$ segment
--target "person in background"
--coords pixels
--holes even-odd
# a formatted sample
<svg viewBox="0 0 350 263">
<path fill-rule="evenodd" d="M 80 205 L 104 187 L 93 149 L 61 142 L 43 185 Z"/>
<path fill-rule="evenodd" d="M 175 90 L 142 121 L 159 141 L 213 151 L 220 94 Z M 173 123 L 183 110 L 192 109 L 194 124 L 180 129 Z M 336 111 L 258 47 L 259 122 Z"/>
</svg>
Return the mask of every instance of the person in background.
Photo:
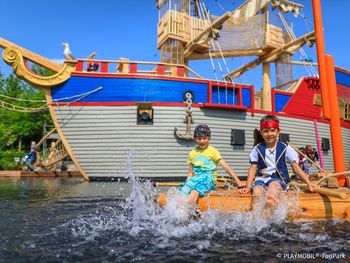
<svg viewBox="0 0 350 263">
<path fill-rule="evenodd" d="M 310 170 L 313 164 L 310 160 L 312 160 L 317 166 L 318 164 L 319 158 L 317 150 L 310 145 L 306 145 L 305 150 L 306 156 L 309 158 L 307 162 L 307 173 L 310 174 Z"/>
<path fill-rule="evenodd" d="M 298 150 L 301 152 L 298 154 L 299 158 L 299 165 L 301 169 L 302 169 L 304 173 L 308 175 L 309 173 L 309 169 L 308 162 L 305 156 L 303 155 L 306 155 L 306 151 L 304 147 L 300 147 Z"/>
<path fill-rule="evenodd" d="M 26 164 L 29 171 L 35 171 L 38 169 L 35 166 L 35 164 L 39 158 L 38 157 L 38 152 L 39 148 L 34 142 L 33 144 L 32 142 L 30 151 L 23 159 L 23 160 Z"/>
<path fill-rule="evenodd" d="M 194 131 L 194 139 L 197 146 L 189 153 L 187 161 L 189 165 L 188 170 L 187 178 L 184 184 L 179 187 L 179 189 L 184 195 L 188 196 L 187 201 L 193 204 L 197 204 L 198 198 L 205 195 L 208 192 L 212 190 L 216 190 L 216 185 L 217 167 L 219 163 L 227 173 L 235 180 L 239 187 L 245 187 L 236 174 L 223 159 L 217 149 L 209 144 L 211 137 L 211 133 L 210 128 L 206 125 L 198 125 Z"/>
</svg>

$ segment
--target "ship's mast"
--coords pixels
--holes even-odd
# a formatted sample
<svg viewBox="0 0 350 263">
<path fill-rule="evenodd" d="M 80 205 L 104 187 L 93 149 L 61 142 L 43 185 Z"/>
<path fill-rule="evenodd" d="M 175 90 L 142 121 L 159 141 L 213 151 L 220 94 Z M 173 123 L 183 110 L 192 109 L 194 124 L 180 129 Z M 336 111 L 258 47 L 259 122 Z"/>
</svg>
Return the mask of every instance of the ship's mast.
<svg viewBox="0 0 350 263">
<path fill-rule="evenodd" d="M 222 77 L 228 80 L 238 77 L 244 72 L 262 64 L 263 72 L 263 85 L 261 93 L 256 95 L 258 102 L 254 103 L 258 109 L 271 110 L 271 86 L 270 63 L 279 61 L 281 57 L 290 58 L 308 39 L 313 37 L 313 32 L 296 39 L 291 39 L 282 25 L 277 25 L 270 21 L 268 7 L 276 8 L 283 13 L 292 12 L 297 15 L 302 5 L 286 0 L 247 0 L 235 10 L 231 12 L 227 12 L 221 16 L 209 15 L 204 5 L 198 0 L 158 0 L 157 5 L 159 11 L 158 34 L 158 48 L 160 52 L 161 62 L 187 65 L 189 60 L 197 60 L 233 57 L 257 56 L 257 59 L 233 71 Z M 292 81 L 286 77 L 284 83 Z"/>
</svg>

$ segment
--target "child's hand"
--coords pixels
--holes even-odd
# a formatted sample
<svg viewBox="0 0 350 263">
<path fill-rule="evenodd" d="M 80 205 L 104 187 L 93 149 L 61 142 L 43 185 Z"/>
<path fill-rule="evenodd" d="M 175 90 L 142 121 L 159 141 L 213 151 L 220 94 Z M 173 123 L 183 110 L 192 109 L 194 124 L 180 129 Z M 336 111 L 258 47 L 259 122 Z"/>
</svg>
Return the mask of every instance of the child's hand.
<svg viewBox="0 0 350 263">
<path fill-rule="evenodd" d="M 310 192 L 313 192 L 315 188 L 319 187 L 319 186 L 313 183 L 309 182 L 308 184 L 307 182 L 307 185 L 309 189 Z"/>
<path fill-rule="evenodd" d="M 242 194 L 246 194 L 250 192 L 249 188 L 244 184 L 242 184 L 238 186 L 238 192 Z"/>
<path fill-rule="evenodd" d="M 241 181 L 239 180 L 240 179 L 236 180 L 236 182 L 238 189 L 242 189 L 246 187 L 246 184 Z"/>
</svg>

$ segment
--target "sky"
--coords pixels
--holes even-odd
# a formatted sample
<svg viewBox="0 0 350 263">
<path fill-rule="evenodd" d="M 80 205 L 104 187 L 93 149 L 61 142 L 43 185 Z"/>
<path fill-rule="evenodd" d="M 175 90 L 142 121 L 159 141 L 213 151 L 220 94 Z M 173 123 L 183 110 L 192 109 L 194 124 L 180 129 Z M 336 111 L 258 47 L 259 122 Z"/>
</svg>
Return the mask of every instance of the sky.
<svg viewBox="0 0 350 263">
<path fill-rule="evenodd" d="M 59 60 L 64 59 L 62 42 L 68 42 L 75 58 L 85 58 L 94 51 L 97 55 L 95 59 L 117 60 L 122 57 L 137 61 L 160 61 L 159 52 L 157 48 L 157 30 L 158 12 L 154 0 L 27 0 L 0 0 L 1 23 L 0 28 L 0 36 L 23 47 L 47 58 Z M 337 66 L 350 70 L 349 47 L 350 29 L 349 16 L 350 0 L 321 0 L 323 19 L 326 53 L 333 55 Z M 312 0 L 294 0 L 306 6 L 303 11 L 304 17 L 294 18 L 291 14 L 288 19 L 292 22 L 297 37 L 313 30 Z M 220 0 L 205 0 L 206 4 L 212 14 L 219 15 L 227 11 L 231 11 L 244 1 Z M 205 78 L 216 79 L 210 61 L 192 61 L 189 66 Z M 250 84 L 254 84 L 257 90 L 261 85 L 261 67 L 235 80 L 235 82 Z M 227 62 L 231 72 L 253 58 L 228 58 Z M 310 59 L 317 63 L 315 48 L 304 48 Z M 8 74 L 13 70 L 0 59 L 0 72 Z M 307 71 L 300 65 L 296 75 L 307 75 Z M 296 55 L 294 60 L 299 60 L 300 56 Z"/>
</svg>

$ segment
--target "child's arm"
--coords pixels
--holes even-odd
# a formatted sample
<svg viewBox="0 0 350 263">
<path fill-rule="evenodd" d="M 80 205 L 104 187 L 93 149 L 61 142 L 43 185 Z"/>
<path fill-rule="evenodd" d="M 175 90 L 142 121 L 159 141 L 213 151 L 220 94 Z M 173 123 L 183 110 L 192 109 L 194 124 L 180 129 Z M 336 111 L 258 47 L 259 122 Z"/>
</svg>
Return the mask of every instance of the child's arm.
<svg viewBox="0 0 350 263">
<path fill-rule="evenodd" d="M 191 178 L 193 175 L 193 165 L 191 164 L 189 164 L 188 172 L 187 177 L 187 179 Z"/>
<path fill-rule="evenodd" d="M 314 187 L 315 189 L 315 184 L 311 183 L 311 182 L 308 177 L 303 171 L 297 163 L 295 160 L 291 165 L 296 174 L 302 178 L 308 186 L 309 189 L 312 193 L 313 191 Z"/>
<path fill-rule="evenodd" d="M 223 168 L 231 177 L 232 178 L 236 181 L 238 186 L 240 187 L 241 186 L 245 186 L 245 184 L 241 182 L 237 175 L 236 174 L 223 159 L 220 159 L 219 163 Z"/>
<path fill-rule="evenodd" d="M 254 180 L 257 170 L 257 164 L 251 164 L 251 165 L 248 171 L 247 183 L 247 187 L 241 190 L 240 191 L 240 192 L 245 194 L 250 192 L 250 189 Z"/>
</svg>

